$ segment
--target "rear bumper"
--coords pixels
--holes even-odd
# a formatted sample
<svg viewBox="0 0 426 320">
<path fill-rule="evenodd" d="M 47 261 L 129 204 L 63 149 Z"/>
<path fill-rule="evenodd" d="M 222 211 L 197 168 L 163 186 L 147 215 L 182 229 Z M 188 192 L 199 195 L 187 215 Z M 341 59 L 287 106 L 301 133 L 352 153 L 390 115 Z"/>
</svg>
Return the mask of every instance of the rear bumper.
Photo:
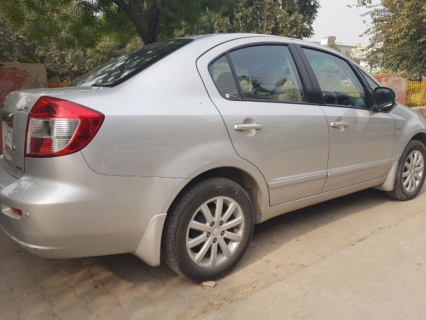
<svg viewBox="0 0 426 320">
<path fill-rule="evenodd" d="M 151 266 L 159 263 L 160 243 L 149 243 L 146 239 L 153 239 L 157 242 L 161 241 L 162 224 L 158 224 L 158 215 L 164 215 L 177 192 L 187 181 L 179 179 L 136 177 L 120 177 L 100 175 L 90 170 L 80 153 L 71 156 L 47 159 L 27 159 L 26 164 L 26 175 L 19 179 L 12 177 L 3 167 L 3 159 L 0 159 L 0 226 L 9 237 L 29 251 L 40 256 L 52 258 L 64 258 L 93 256 L 124 253 L 135 253 Z M 21 218 L 10 211 L 10 206 L 23 211 Z M 148 237 L 154 230 L 149 231 L 149 225 L 155 226 L 155 237 Z M 30 172 L 38 172 L 31 176 Z"/>
</svg>

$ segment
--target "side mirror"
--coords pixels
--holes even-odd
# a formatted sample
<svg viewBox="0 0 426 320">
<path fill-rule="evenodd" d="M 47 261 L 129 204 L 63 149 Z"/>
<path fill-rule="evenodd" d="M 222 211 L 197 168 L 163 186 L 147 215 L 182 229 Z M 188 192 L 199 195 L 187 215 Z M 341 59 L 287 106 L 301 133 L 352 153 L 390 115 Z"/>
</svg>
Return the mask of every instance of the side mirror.
<svg viewBox="0 0 426 320">
<path fill-rule="evenodd" d="M 396 96 L 395 92 L 391 89 L 386 87 L 379 87 L 374 90 L 373 99 L 374 103 L 373 110 L 377 112 L 386 112 L 391 110 L 396 104 Z"/>
</svg>

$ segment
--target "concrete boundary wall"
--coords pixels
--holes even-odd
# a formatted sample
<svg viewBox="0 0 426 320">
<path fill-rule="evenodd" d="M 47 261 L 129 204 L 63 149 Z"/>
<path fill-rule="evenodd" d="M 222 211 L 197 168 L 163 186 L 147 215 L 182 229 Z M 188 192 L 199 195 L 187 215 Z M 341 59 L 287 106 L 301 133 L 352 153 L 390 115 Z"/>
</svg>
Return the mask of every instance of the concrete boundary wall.
<svg viewBox="0 0 426 320">
<path fill-rule="evenodd" d="M 406 103 L 407 89 L 407 85 L 408 77 L 405 75 L 401 75 L 385 74 L 381 75 L 375 74 L 374 77 L 379 81 L 382 86 L 391 88 L 392 89 L 396 92 L 397 100 L 399 103 L 405 105 Z"/>
</svg>

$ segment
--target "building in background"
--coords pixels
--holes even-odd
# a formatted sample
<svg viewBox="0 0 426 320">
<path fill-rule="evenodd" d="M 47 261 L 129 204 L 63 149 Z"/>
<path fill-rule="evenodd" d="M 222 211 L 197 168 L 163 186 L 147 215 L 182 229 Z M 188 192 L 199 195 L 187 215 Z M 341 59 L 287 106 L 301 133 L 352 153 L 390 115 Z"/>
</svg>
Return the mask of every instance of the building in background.
<svg viewBox="0 0 426 320">
<path fill-rule="evenodd" d="M 347 45 L 337 42 L 335 36 L 328 36 L 323 38 L 322 38 L 320 43 L 321 45 L 329 47 L 350 58 L 359 64 L 362 68 L 369 69 L 369 65 L 367 59 L 367 50 L 361 44 L 353 45 Z"/>
</svg>

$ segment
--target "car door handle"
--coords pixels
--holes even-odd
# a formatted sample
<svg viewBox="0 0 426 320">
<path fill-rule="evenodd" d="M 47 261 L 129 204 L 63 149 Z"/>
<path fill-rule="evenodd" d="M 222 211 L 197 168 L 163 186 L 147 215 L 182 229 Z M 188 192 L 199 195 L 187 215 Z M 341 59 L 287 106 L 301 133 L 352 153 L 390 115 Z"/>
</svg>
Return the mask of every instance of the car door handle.
<svg viewBox="0 0 426 320">
<path fill-rule="evenodd" d="M 348 122 L 344 121 L 341 121 L 337 122 L 331 122 L 330 125 L 332 128 L 347 127 L 348 127 L 349 123 L 348 125 Z"/>
<path fill-rule="evenodd" d="M 236 124 L 234 125 L 234 129 L 237 131 L 243 131 L 260 130 L 262 129 L 262 125 L 261 124 L 253 123 L 251 124 L 244 123 L 240 124 Z"/>
</svg>

